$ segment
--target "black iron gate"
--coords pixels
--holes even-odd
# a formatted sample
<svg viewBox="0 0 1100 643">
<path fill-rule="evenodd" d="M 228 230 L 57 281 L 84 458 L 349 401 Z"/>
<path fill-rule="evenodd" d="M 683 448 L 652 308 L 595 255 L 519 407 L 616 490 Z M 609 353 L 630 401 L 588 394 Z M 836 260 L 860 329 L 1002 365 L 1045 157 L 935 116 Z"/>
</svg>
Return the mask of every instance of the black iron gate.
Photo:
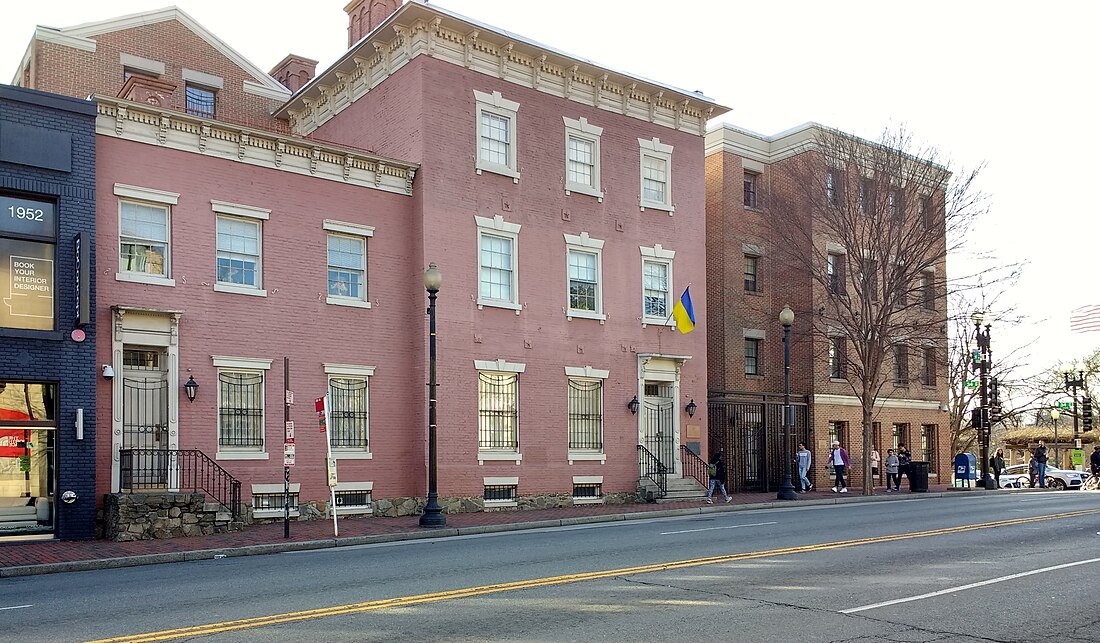
<svg viewBox="0 0 1100 643">
<path fill-rule="evenodd" d="M 708 402 L 708 438 L 710 453 L 723 449 L 727 466 L 727 488 L 731 491 L 770 491 L 778 488 L 785 471 L 786 459 L 793 459 L 799 441 L 812 446 L 807 404 L 804 396 L 792 397 L 791 404 L 793 418 L 789 450 L 784 458 L 783 395 L 735 395 L 712 397 Z M 792 461 L 792 482 L 797 483 L 797 468 Z"/>
<path fill-rule="evenodd" d="M 138 449 L 140 462 L 134 463 L 135 477 L 132 482 L 143 487 L 167 487 L 169 471 L 168 400 L 168 383 L 163 377 L 151 378 L 132 378 L 124 377 L 122 385 L 123 395 L 123 417 L 122 450 Z"/>
<path fill-rule="evenodd" d="M 675 473 L 675 462 L 678 446 L 675 439 L 673 424 L 674 404 L 672 400 L 662 398 L 652 399 L 647 398 L 643 404 L 644 439 L 642 443 L 660 462 L 664 467 L 666 473 Z"/>
</svg>

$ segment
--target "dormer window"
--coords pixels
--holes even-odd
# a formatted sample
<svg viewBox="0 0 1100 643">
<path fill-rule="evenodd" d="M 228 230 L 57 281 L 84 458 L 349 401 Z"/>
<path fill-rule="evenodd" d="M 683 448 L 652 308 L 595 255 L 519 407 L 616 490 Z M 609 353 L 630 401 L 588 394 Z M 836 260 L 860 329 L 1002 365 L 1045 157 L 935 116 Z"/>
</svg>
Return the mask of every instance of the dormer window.
<svg viewBox="0 0 1100 643">
<path fill-rule="evenodd" d="M 186 86 L 186 112 L 191 115 L 206 118 L 215 118 L 216 114 L 216 91 L 208 88 L 188 83 Z"/>
</svg>

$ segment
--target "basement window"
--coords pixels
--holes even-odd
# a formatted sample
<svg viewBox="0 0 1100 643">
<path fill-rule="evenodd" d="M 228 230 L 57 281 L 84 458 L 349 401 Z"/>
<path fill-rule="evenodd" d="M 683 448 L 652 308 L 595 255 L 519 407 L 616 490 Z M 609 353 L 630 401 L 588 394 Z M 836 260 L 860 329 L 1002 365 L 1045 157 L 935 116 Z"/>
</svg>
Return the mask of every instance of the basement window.
<svg viewBox="0 0 1100 643">
<path fill-rule="evenodd" d="M 253 484 L 252 489 L 253 518 L 274 518 L 283 516 L 284 496 L 284 484 Z M 299 495 L 300 483 L 292 483 L 290 487 L 289 499 L 290 517 L 299 517 Z"/>
</svg>

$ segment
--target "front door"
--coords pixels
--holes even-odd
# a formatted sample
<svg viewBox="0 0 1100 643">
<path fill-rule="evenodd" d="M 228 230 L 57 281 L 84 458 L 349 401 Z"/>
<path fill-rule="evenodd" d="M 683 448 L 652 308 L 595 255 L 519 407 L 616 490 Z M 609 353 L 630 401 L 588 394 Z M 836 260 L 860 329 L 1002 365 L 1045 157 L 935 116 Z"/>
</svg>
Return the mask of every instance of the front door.
<svg viewBox="0 0 1100 643">
<path fill-rule="evenodd" d="M 674 423 L 675 402 L 673 382 L 645 382 L 642 405 L 641 442 L 662 464 L 665 472 L 672 474 L 678 473 L 678 454 Z"/>
<path fill-rule="evenodd" d="M 122 427 L 122 487 L 128 489 L 167 489 L 169 481 L 168 422 L 168 382 L 164 352 L 154 348 L 126 347 L 123 352 L 122 395 L 123 418 Z"/>
</svg>

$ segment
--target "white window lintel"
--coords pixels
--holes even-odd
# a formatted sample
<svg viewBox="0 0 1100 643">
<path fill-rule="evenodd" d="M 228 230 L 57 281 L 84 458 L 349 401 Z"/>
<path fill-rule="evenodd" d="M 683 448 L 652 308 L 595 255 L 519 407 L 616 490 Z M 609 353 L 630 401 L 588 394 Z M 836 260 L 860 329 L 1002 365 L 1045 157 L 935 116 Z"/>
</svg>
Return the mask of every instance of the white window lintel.
<svg viewBox="0 0 1100 643">
<path fill-rule="evenodd" d="M 189 69 L 183 67 L 182 72 L 183 80 L 198 85 L 217 90 L 223 89 L 224 85 L 224 80 L 222 77 L 207 73 Z"/>
<path fill-rule="evenodd" d="M 743 254 L 756 257 L 763 257 L 765 254 L 764 247 L 756 244 L 742 243 L 742 250 Z"/>
<path fill-rule="evenodd" d="M 519 480 L 518 476 L 510 477 L 505 477 L 498 476 L 494 477 L 483 477 L 483 486 L 517 486 Z"/>
<path fill-rule="evenodd" d="M 603 248 L 604 244 L 604 240 L 592 239 L 587 231 L 583 231 L 578 235 L 564 234 L 565 241 L 568 245 L 582 248 L 599 250 Z"/>
<path fill-rule="evenodd" d="M 660 153 L 661 154 L 671 154 L 674 149 L 672 145 L 665 144 L 660 142 L 659 138 L 655 137 L 651 139 L 638 139 L 639 145 L 643 150 Z"/>
<path fill-rule="evenodd" d="M 759 329 L 755 329 L 743 328 L 743 337 L 746 339 L 755 339 L 762 340 L 766 339 L 766 331 Z"/>
<path fill-rule="evenodd" d="M 242 357 L 235 357 L 216 355 L 211 355 L 213 366 L 218 367 L 242 369 L 256 369 L 267 370 L 271 368 L 272 359 L 262 359 Z"/>
<path fill-rule="evenodd" d="M 370 237 L 374 235 L 375 227 L 326 219 L 323 223 L 323 229 L 327 231 L 341 233 L 355 236 Z"/>
<path fill-rule="evenodd" d="M 503 98 L 501 91 L 493 91 L 491 94 L 474 89 L 475 100 L 488 106 L 491 106 L 501 110 L 505 110 L 513 112 L 517 112 L 520 106 L 518 102 L 513 101 Z"/>
<path fill-rule="evenodd" d="M 518 235 L 522 226 L 521 224 L 517 224 L 506 222 L 501 215 L 497 215 L 492 218 L 483 217 L 475 215 L 475 221 L 478 228 L 499 232 Z"/>
<path fill-rule="evenodd" d="M 565 367 L 565 372 L 568 377 L 579 377 L 595 379 L 607 379 L 609 376 L 609 370 L 595 369 L 588 365 L 581 367 Z"/>
<path fill-rule="evenodd" d="M 586 117 L 582 117 L 578 120 L 563 116 L 563 121 L 566 127 L 581 133 L 597 137 L 601 136 L 603 131 L 602 127 L 593 125 L 589 123 Z"/>
<path fill-rule="evenodd" d="M 328 375 L 339 375 L 369 377 L 374 376 L 376 366 L 366 366 L 330 363 L 323 364 L 324 372 Z"/>
<path fill-rule="evenodd" d="M 173 205 L 177 205 L 180 194 L 172 192 L 116 183 L 114 186 L 114 194 L 118 196 L 140 200 Z"/>
<path fill-rule="evenodd" d="M 605 476 L 592 476 L 576 475 L 572 477 L 572 484 L 602 484 Z"/>
<path fill-rule="evenodd" d="M 268 220 L 271 210 L 263 208 L 215 200 L 211 200 L 211 208 L 216 213 L 255 219 Z"/>
<path fill-rule="evenodd" d="M 526 363 L 513 363 L 499 358 L 495 360 L 474 360 L 475 369 L 482 371 L 510 372 L 513 373 L 523 373 L 526 367 Z"/>
<path fill-rule="evenodd" d="M 661 244 L 656 244 L 652 247 L 640 247 L 641 256 L 648 258 L 672 260 L 675 256 L 675 251 L 664 249 Z"/>
</svg>

